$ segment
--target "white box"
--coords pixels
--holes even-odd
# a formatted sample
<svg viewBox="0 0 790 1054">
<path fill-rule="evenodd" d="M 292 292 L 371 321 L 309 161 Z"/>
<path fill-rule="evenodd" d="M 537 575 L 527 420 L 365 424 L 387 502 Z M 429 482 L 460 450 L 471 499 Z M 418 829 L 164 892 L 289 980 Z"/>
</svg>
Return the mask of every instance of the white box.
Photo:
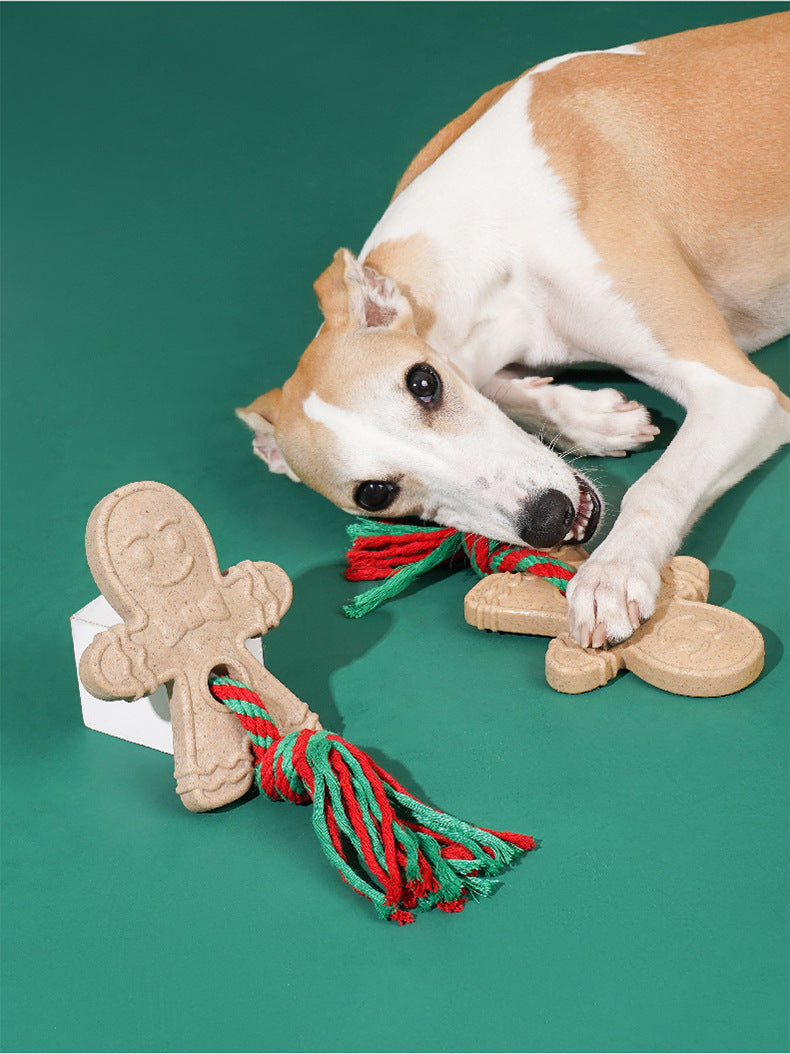
<svg viewBox="0 0 790 1054">
<path fill-rule="evenodd" d="M 105 701 L 90 695 L 77 676 L 84 723 L 87 727 L 112 736 L 172 754 L 173 746 L 168 697 L 166 687 L 161 685 L 153 694 L 134 701 Z M 103 596 L 99 596 L 70 618 L 77 671 L 82 654 L 97 634 L 122 620 Z M 261 637 L 247 641 L 247 648 L 258 661 L 263 662 Z"/>
</svg>

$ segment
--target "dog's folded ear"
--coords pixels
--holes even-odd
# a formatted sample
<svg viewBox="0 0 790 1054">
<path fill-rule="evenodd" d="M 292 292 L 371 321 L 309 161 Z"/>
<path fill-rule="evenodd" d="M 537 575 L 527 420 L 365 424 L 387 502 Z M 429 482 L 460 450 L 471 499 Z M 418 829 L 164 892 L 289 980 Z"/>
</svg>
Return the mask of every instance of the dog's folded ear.
<svg viewBox="0 0 790 1054">
<path fill-rule="evenodd" d="M 285 474 L 295 482 L 300 482 L 299 478 L 288 465 L 280 449 L 274 434 L 275 425 L 283 392 L 278 388 L 263 394 L 246 407 L 236 409 L 236 415 L 255 432 L 252 445 L 255 455 L 265 461 L 272 472 Z"/>
<path fill-rule="evenodd" d="M 378 274 L 373 268 L 362 266 L 348 249 L 340 249 L 335 253 L 332 264 L 315 281 L 314 289 L 327 326 L 331 329 L 370 328 L 400 329 L 414 333 L 414 322 L 409 302 L 392 278 Z"/>
</svg>

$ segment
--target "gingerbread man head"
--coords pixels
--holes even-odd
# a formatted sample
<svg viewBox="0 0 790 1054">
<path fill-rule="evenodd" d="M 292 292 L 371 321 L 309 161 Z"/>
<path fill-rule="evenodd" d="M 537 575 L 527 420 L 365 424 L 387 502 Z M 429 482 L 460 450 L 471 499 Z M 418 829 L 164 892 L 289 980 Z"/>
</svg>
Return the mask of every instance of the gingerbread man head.
<svg viewBox="0 0 790 1054">
<path fill-rule="evenodd" d="M 93 576 L 103 593 L 113 604 L 132 630 L 148 623 L 149 615 L 165 606 L 170 610 L 210 590 L 216 559 L 213 543 L 206 527 L 193 508 L 178 492 L 157 483 L 140 482 L 118 489 L 97 505 L 89 519 L 86 531 L 86 552 Z"/>
</svg>

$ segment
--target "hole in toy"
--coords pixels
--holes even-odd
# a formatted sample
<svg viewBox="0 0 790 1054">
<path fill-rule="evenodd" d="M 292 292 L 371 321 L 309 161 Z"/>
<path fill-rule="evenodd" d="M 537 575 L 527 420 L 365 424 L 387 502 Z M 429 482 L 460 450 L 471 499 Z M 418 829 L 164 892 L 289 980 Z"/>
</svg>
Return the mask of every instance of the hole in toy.
<svg viewBox="0 0 790 1054">
<path fill-rule="evenodd" d="M 213 682 L 218 678 L 228 678 L 249 687 L 249 680 L 239 668 L 229 663 L 219 663 L 210 670 L 207 676 L 207 684 L 210 704 L 222 712 L 227 712 L 227 708 L 224 702 L 217 698 L 212 689 Z"/>
<path fill-rule="evenodd" d="M 209 676 L 209 681 L 218 677 L 226 677 L 244 683 L 244 675 L 239 669 L 230 664 L 221 663 L 211 669 Z"/>
</svg>

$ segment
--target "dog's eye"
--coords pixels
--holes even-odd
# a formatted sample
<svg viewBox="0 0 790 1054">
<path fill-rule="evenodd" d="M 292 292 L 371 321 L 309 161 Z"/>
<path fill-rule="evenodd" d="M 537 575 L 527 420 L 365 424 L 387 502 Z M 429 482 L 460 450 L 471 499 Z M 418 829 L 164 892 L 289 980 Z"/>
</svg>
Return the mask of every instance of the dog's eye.
<svg viewBox="0 0 790 1054">
<path fill-rule="evenodd" d="M 427 405 L 435 404 L 440 397 L 442 384 L 439 375 L 430 365 L 422 363 L 412 367 L 407 374 L 406 383 L 409 390 L 419 401 Z"/>
<path fill-rule="evenodd" d="M 376 512 L 381 511 L 390 505 L 398 494 L 398 488 L 396 484 L 383 481 L 365 481 L 357 487 L 354 496 L 354 500 L 359 507 L 367 511 Z"/>
</svg>

